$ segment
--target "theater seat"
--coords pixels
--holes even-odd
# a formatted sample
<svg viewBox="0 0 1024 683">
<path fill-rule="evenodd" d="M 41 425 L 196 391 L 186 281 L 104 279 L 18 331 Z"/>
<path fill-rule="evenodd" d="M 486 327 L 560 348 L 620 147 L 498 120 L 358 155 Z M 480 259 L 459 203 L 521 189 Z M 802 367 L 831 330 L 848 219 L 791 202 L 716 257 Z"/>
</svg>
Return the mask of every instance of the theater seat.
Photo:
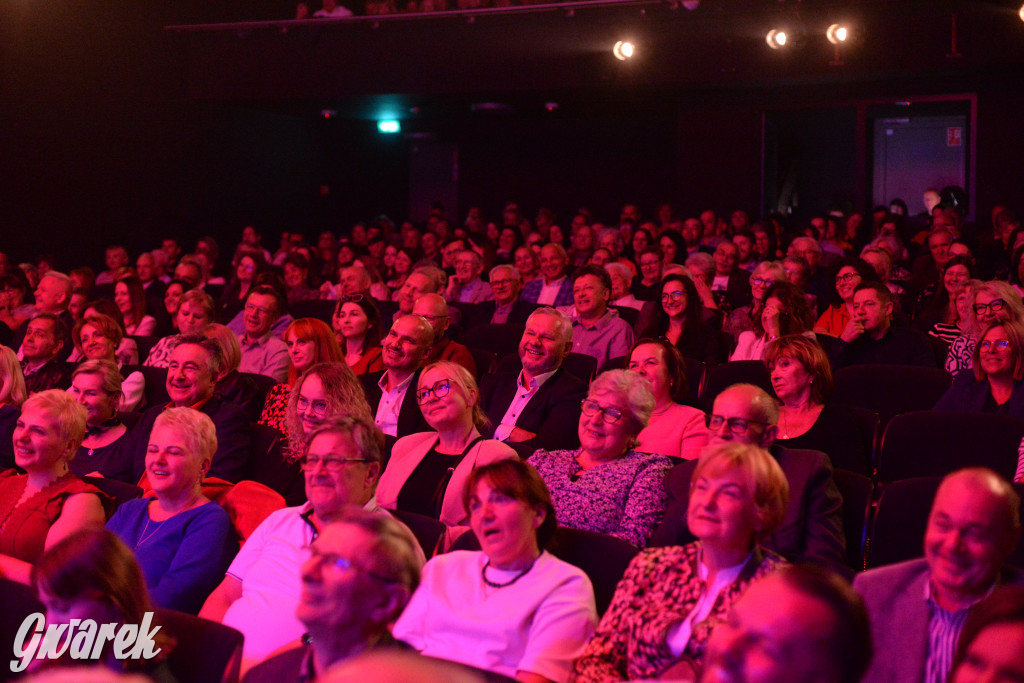
<svg viewBox="0 0 1024 683">
<path fill-rule="evenodd" d="M 884 429 L 894 415 L 912 411 L 930 410 L 951 385 L 950 375 L 942 369 L 899 365 L 856 365 L 839 369 L 835 374 L 835 389 L 832 400 L 843 404 L 871 409 L 879 414 L 881 428 Z"/>
<path fill-rule="evenodd" d="M 434 553 L 442 536 L 446 530 L 446 526 L 443 522 L 421 514 L 395 509 L 388 511 L 397 519 L 406 525 L 417 539 L 426 558 L 430 558 Z"/>
<path fill-rule="evenodd" d="M 843 499 L 842 512 L 844 532 L 846 543 L 846 564 L 855 571 L 864 569 L 865 553 L 869 519 L 874 489 L 874 485 L 870 478 L 862 474 L 840 469 L 833 469 L 833 478 Z"/>
<path fill-rule="evenodd" d="M 216 622 L 172 610 L 155 609 L 155 618 L 175 641 L 175 645 L 167 661 L 167 665 L 176 680 L 194 683 L 230 683 L 238 680 L 244 634 L 234 629 Z"/>
<path fill-rule="evenodd" d="M 731 361 L 712 367 L 708 369 L 706 383 L 700 398 L 702 406 L 706 412 L 710 412 L 717 395 L 730 386 L 739 383 L 748 383 L 762 388 L 770 395 L 774 396 L 774 390 L 771 383 L 770 374 L 764 361 Z"/>
</svg>

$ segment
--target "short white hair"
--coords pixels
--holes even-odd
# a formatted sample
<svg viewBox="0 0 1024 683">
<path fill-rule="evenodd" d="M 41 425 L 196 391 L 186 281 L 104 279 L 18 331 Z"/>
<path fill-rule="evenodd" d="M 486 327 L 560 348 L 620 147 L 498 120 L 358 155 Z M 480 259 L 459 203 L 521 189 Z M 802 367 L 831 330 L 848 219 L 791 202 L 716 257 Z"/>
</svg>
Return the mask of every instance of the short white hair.
<svg viewBox="0 0 1024 683">
<path fill-rule="evenodd" d="M 550 306 L 543 306 L 534 310 L 527 319 L 527 326 L 534 316 L 544 315 L 556 318 L 558 320 L 561 334 L 563 338 L 563 343 L 568 344 L 572 342 L 573 330 L 572 323 L 569 317 L 560 311 Z"/>
<path fill-rule="evenodd" d="M 516 267 L 508 264 L 502 264 L 494 267 L 489 271 L 489 280 L 493 280 L 498 273 L 502 271 L 508 272 L 511 278 L 517 282 L 522 282 L 522 276 Z"/>
</svg>

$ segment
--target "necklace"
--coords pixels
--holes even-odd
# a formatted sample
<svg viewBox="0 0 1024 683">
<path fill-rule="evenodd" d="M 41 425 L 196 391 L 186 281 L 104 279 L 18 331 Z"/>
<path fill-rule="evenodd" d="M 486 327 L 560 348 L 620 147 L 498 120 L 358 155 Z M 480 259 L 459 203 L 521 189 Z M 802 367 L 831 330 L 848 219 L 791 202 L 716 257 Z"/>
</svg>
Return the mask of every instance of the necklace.
<svg viewBox="0 0 1024 683">
<path fill-rule="evenodd" d="M 490 565 L 490 559 L 486 562 L 481 571 L 481 576 L 485 584 L 493 588 L 501 588 L 509 586 L 515 583 L 532 569 L 536 561 L 536 557 L 528 567 L 508 581 L 503 583 L 494 582 L 488 579 L 485 572 Z"/>
<path fill-rule="evenodd" d="M 155 535 L 160 529 L 166 520 L 160 522 L 156 525 L 151 533 L 147 537 L 146 532 L 148 531 L 151 520 L 147 512 L 147 519 L 146 524 L 141 534 L 139 539 L 132 548 L 133 551 L 138 550 L 138 548 Z"/>
</svg>

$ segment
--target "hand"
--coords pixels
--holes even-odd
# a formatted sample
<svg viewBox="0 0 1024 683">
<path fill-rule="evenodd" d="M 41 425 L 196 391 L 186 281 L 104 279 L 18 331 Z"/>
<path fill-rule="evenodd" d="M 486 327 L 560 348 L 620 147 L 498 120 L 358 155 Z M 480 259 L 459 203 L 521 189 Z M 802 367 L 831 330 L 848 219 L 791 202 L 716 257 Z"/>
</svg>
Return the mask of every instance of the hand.
<svg viewBox="0 0 1024 683">
<path fill-rule="evenodd" d="M 536 437 L 535 433 L 514 426 L 506 441 L 517 443 L 529 440 Z"/>
<path fill-rule="evenodd" d="M 780 336 L 780 325 L 781 311 L 777 305 L 769 303 L 764 306 L 761 316 L 762 325 L 768 338 L 773 339 Z"/>
<path fill-rule="evenodd" d="M 862 323 L 857 319 L 851 319 L 841 334 L 839 338 L 848 343 L 853 341 L 863 335 L 865 331 Z"/>
<path fill-rule="evenodd" d="M 703 305 L 707 308 L 717 310 L 718 307 L 714 299 L 714 296 L 707 284 L 702 278 L 697 277 L 691 279 L 697 291 Z"/>
</svg>

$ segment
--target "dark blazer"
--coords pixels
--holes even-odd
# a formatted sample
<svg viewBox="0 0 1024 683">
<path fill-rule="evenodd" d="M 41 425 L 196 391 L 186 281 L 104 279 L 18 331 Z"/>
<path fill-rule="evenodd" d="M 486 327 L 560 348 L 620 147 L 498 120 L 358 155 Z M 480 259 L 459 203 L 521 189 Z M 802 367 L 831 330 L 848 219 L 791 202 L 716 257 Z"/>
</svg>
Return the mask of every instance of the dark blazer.
<svg viewBox="0 0 1024 683">
<path fill-rule="evenodd" d="M 752 294 L 749 281 L 750 273 L 742 269 L 738 269 L 729 276 L 726 290 L 712 292 L 716 302 L 721 310 L 728 312 L 737 308 L 750 304 L 752 299 Z"/>
<path fill-rule="evenodd" d="M 538 450 L 574 449 L 579 447 L 578 428 L 582 401 L 587 395 L 587 385 L 563 368 L 559 368 L 540 388 L 523 410 L 516 423 L 519 428 L 538 434 L 535 438 L 519 443 L 507 442 L 524 460 Z M 517 382 L 520 369 L 497 372 L 484 377 L 481 386 L 481 404 L 491 421 L 491 425 L 484 435 L 491 438 L 517 392 Z"/>
<path fill-rule="evenodd" d="M 26 391 L 31 394 L 55 388 L 65 390 L 71 386 L 71 377 L 76 365 L 56 358 L 46 362 L 37 372 L 25 376 Z"/>
<path fill-rule="evenodd" d="M 925 335 L 917 330 L 905 327 L 892 326 L 880 340 L 876 340 L 868 334 L 864 334 L 853 341 L 848 343 L 839 338 L 833 342 L 828 354 L 833 371 L 852 365 L 871 364 L 887 364 L 932 367 L 936 367 L 935 356 Z"/>
<path fill-rule="evenodd" d="M 251 446 L 250 422 L 243 409 L 234 404 L 220 399 L 215 396 L 205 403 L 200 410 L 211 418 L 216 429 L 217 447 L 208 477 L 216 477 L 235 483 L 248 477 Z M 145 459 L 149 437 L 157 417 L 170 403 L 166 403 L 148 408 L 129 435 L 133 440 L 132 449 L 134 483 L 138 482 L 145 470 Z"/>
<path fill-rule="evenodd" d="M 924 559 L 915 560 L 881 567 L 858 574 L 854 579 L 854 588 L 864 600 L 869 614 L 875 651 L 864 683 L 916 682 L 924 680 L 925 668 L 928 655 L 930 608 L 925 599 L 925 586 L 930 577 L 929 567 Z M 1003 567 L 999 583 L 1017 585 L 1024 583 L 1024 574 L 1012 568 Z"/>
<path fill-rule="evenodd" d="M 527 302 L 536 304 L 543 287 L 544 278 L 539 278 L 525 283 L 520 294 L 520 299 Z M 563 281 L 561 285 L 555 301 L 554 306 L 567 306 L 574 304 L 573 291 L 573 283 L 571 277 L 566 277 Z"/>
<path fill-rule="evenodd" d="M 397 429 L 397 437 L 386 436 L 386 450 L 389 454 L 391 447 L 397 439 L 414 433 L 435 431 L 426 421 L 413 394 L 407 393 L 403 401 L 399 414 Z M 379 385 L 380 380 L 386 370 L 358 376 L 370 408 L 371 417 L 376 414 L 382 395 Z M 413 375 L 408 389 L 415 392 L 422 368 Z"/>
<path fill-rule="evenodd" d="M 785 474 L 789 484 L 789 501 L 785 515 L 777 531 L 761 544 L 793 562 L 809 561 L 828 566 L 846 575 L 850 573 L 844 564 L 845 542 L 841 514 L 842 498 L 833 479 L 831 463 L 825 453 L 809 450 L 795 450 L 773 446 L 770 450 Z M 686 517 L 689 498 L 690 481 L 698 460 L 690 460 L 672 468 L 667 475 L 668 503 L 664 519 L 649 541 L 647 546 L 684 545 L 696 540 L 687 527 Z"/>
<path fill-rule="evenodd" d="M 472 317 L 464 321 L 463 326 L 466 330 L 479 326 L 491 325 L 491 319 L 494 314 L 497 303 L 492 300 L 477 304 Z M 507 319 L 506 323 L 525 324 L 530 314 L 538 307 L 536 303 L 525 302 L 521 297 L 515 301 Z"/>
<path fill-rule="evenodd" d="M 976 380 L 973 370 L 958 372 L 951 386 L 935 405 L 934 410 L 940 412 L 975 413 L 992 412 L 985 410 L 985 405 L 991 395 L 988 379 Z M 1010 399 L 1004 407 L 999 411 L 1016 418 L 1024 418 L 1024 381 L 1016 381 Z"/>
</svg>

